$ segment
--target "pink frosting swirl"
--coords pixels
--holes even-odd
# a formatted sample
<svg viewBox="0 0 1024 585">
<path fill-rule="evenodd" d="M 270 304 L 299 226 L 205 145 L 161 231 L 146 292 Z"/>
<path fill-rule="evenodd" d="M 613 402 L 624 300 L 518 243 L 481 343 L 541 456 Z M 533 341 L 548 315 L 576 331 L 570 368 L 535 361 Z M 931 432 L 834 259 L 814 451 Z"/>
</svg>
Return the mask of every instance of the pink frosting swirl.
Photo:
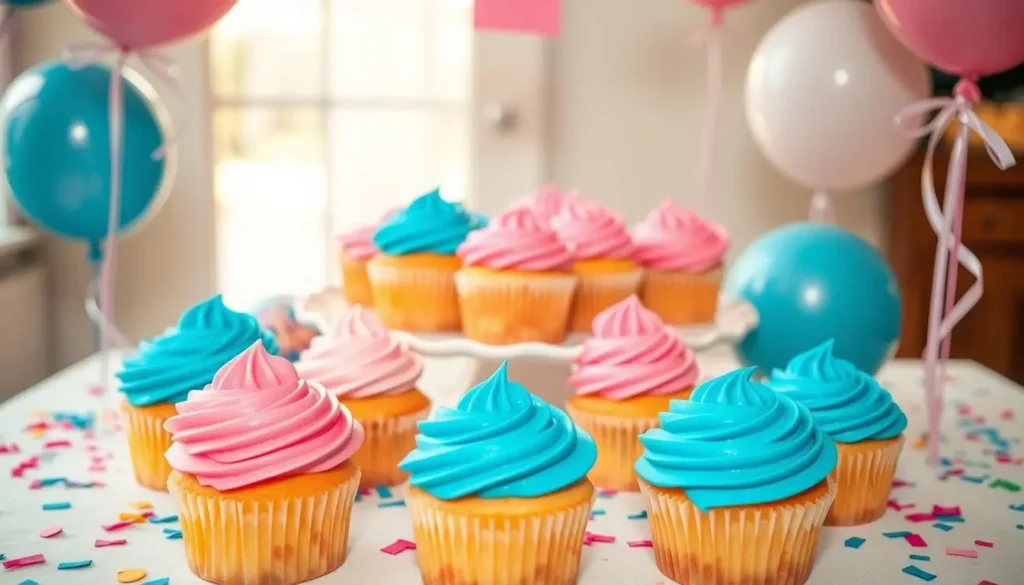
<svg viewBox="0 0 1024 585">
<path fill-rule="evenodd" d="M 337 242 L 340 248 L 349 258 L 360 261 L 367 261 L 373 258 L 379 251 L 372 241 L 372 237 L 378 229 L 380 224 L 385 222 L 401 209 L 393 208 L 384 213 L 376 223 L 357 227 L 352 230 L 337 237 Z"/>
<path fill-rule="evenodd" d="M 699 373 L 695 355 L 684 343 L 676 331 L 666 326 L 656 314 L 642 306 L 635 295 L 610 307 L 598 315 L 593 321 L 593 336 L 584 342 L 583 349 L 569 381 L 579 395 L 593 395 L 612 400 L 622 400 L 639 396 L 653 396 L 677 393 L 693 386 Z"/>
<path fill-rule="evenodd" d="M 551 222 L 552 227 L 564 243 L 573 250 L 574 257 L 578 260 L 599 258 L 628 259 L 632 257 L 634 250 L 632 239 L 625 226 L 624 220 L 616 213 L 597 203 L 586 201 L 575 195 L 570 195 L 565 198 L 562 210 Z"/>
<path fill-rule="evenodd" d="M 539 188 L 519 202 L 516 206 L 521 206 L 527 208 L 536 215 L 538 219 L 547 225 L 562 210 L 563 204 L 563 197 L 554 185 L 549 184 Z"/>
<path fill-rule="evenodd" d="M 364 430 L 347 409 L 321 386 L 302 380 L 288 359 L 268 354 L 260 340 L 222 367 L 204 390 L 190 392 L 187 400 L 176 405 L 178 413 L 166 421 L 164 426 L 175 441 L 165 455 L 173 469 L 195 475 L 200 484 L 222 491 L 248 486 L 264 481 L 329 470 L 347 461 L 364 442 Z"/>
<path fill-rule="evenodd" d="M 471 232 L 464 243 L 458 248 L 457 253 L 465 266 L 481 266 L 495 270 L 556 271 L 566 271 L 571 268 L 572 254 L 555 233 L 526 208 L 519 207 L 509 209 L 492 220 L 486 228 Z"/>
<path fill-rule="evenodd" d="M 633 231 L 633 240 L 636 247 L 634 257 L 643 267 L 665 271 L 700 272 L 712 269 L 720 265 L 730 242 L 724 227 L 701 219 L 693 212 L 679 208 L 668 199 L 651 212 Z"/>
<path fill-rule="evenodd" d="M 324 335 L 314 339 L 309 349 L 302 354 L 296 368 L 302 378 L 320 383 L 330 392 L 342 399 L 355 399 L 381 395 L 398 394 L 412 389 L 422 373 L 422 359 L 404 344 L 395 339 L 374 314 L 358 305 L 348 310 L 336 324 L 331 336 Z"/>
</svg>

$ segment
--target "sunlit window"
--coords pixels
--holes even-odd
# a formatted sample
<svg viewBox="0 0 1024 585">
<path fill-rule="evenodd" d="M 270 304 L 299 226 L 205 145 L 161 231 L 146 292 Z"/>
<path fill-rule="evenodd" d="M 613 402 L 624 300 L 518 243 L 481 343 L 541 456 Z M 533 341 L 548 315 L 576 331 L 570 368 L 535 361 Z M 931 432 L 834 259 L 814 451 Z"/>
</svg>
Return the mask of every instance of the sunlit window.
<svg viewBox="0 0 1024 585">
<path fill-rule="evenodd" d="M 217 210 L 219 286 L 229 302 L 241 306 L 271 295 L 309 293 L 337 281 L 334 235 L 368 221 L 439 184 L 448 199 L 463 199 L 468 182 L 468 101 L 471 43 L 471 2 L 465 0 L 244 0 L 213 32 L 210 42 L 215 194 Z"/>
</svg>

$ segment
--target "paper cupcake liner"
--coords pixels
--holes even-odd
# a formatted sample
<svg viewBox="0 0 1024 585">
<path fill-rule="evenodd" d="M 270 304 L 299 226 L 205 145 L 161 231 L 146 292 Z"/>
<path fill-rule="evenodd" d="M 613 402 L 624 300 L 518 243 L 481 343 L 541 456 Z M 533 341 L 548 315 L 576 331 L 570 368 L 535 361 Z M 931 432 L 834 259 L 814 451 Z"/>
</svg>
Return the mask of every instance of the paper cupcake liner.
<svg viewBox="0 0 1024 585">
<path fill-rule="evenodd" d="M 893 480 L 905 437 L 901 436 L 892 439 L 849 444 L 836 443 L 840 458 L 834 474 L 837 484 L 837 495 L 825 521 L 826 526 L 852 526 L 870 523 L 880 518 L 885 514 Z"/>
<path fill-rule="evenodd" d="M 701 324 L 713 323 L 715 316 L 722 273 L 721 267 L 704 273 L 665 272 L 650 270 L 646 271 L 640 291 L 641 302 L 648 308 L 658 314 L 666 323 L 674 325 Z"/>
<path fill-rule="evenodd" d="M 576 425 L 587 431 L 593 438 L 597 446 L 597 461 L 587 476 L 597 488 L 627 492 L 640 491 L 634 465 L 643 452 L 643 448 L 637 437 L 645 431 L 659 427 L 658 417 L 642 419 L 596 415 L 584 412 L 567 405 L 566 410 Z"/>
<path fill-rule="evenodd" d="M 576 276 L 568 274 L 505 275 L 462 270 L 455 276 L 462 316 L 463 332 L 469 338 L 483 343 L 499 345 L 527 342 L 559 343 L 565 339 L 568 316 L 576 284 Z"/>
<path fill-rule="evenodd" d="M 382 323 L 388 328 L 412 332 L 436 332 L 457 331 L 460 326 L 460 313 L 452 271 L 437 269 L 429 269 L 371 262 L 367 266 L 372 290 L 373 304 Z"/>
<path fill-rule="evenodd" d="M 408 474 L 398 468 L 399 462 L 415 448 L 415 437 L 417 433 L 417 422 L 428 418 L 430 406 L 418 412 L 403 416 L 374 418 L 370 419 L 358 418 L 365 430 L 365 438 L 361 447 L 351 459 L 361 470 L 360 488 L 372 488 L 380 485 L 393 486 L 401 484 L 408 478 Z"/>
<path fill-rule="evenodd" d="M 236 497 L 233 492 L 212 494 L 202 493 L 183 486 L 174 473 L 169 482 L 170 491 L 177 501 L 186 559 L 192 572 L 201 579 L 222 585 L 263 585 L 269 583 L 293 584 L 308 581 L 336 570 L 346 559 L 352 507 L 358 490 L 359 472 L 354 470 L 341 485 L 307 495 L 280 493 L 271 498 L 254 498 Z"/>
<path fill-rule="evenodd" d="M 578 498 L 559 508 L 541 509 L 534 513 L 517 513 L 502 506 L 502 500 L 495 500 L 493 513 L 462 513 L 457 502 L 442 502 L 416 490 L 410 490 L 406 497 L 417 547 L 417 559 L 424 585 L 576 585 L 584 537 L 592 503 L 593 489 L 589 484 L 586 498 Z"/>
<path fill-rule="evenodd" d="M 128 443 L 133 472 L 136 480 L 141 486 L 154 490 L 167 491 L 167 479 L 172 470 L 165 457 L 166 451 L 170 448 L 172 441 L 171 435 L 163 427 L 165 421 L 176 413 L 173 405 L 162 405 L 140 408 L 136 408 L 124 402 L 121 409 L 124 416 L 124 427 Z"/>
<path fill-rule="evenodd" d="M 822 524 L 835 495 L 835 482 L 829 477 L 827 490 L 818 498 L 758 506 L 717 508 L 703 513 L 678 490 L 663 490 L 640 481 L 641 490 L 646 497 L 656 565 L 663 574 L 676 582 L 688 585 L 803 585 L 809 578 Z"/>
<path fill-rule="evenodd" d="M 340 253 L 340 267 L 342 279 L 342 291 L 347 303 L 351 305 L 360 305 L 368 308 L 373 306 L 373 295 L 366 262 L 349 258 L 344 253 Z"/>
<path fill-rule="evenodd" d="M 591 332 L 593 319 L 600 313 L 609 307 L 627 298 L 637 292 L 643 277 L 643 272 L 638 269 L 626 272 L 601 274 L 577 274 L 578 282 L 573 302 L 571 308 L 568 328 L 570 331 L 587 333 Z"/>
</svg>

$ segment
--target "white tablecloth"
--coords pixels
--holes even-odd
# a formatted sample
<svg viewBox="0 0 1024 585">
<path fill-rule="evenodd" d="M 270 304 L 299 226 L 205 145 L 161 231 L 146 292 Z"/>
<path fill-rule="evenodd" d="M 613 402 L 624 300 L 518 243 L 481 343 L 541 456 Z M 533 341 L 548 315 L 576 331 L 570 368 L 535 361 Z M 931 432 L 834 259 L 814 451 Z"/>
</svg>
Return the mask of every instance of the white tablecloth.
<svg viewBox="0 0 1024 585">
<path fill-rule="evenodd" d="M 910 418 L 907 446 L 896 477 L 914 485 L 896 488 L 891 497 L 915 508 L 892 512 L 868 527 L 825 529 L 811 585 L 911 585 L 923 582 L 900 571 L 911 564 L 937 576 L 934 585 L 975 585 L 986 579 L 999 585 L 1024 584 L 1024 511 L 1011 510 L 1012 505 L 1024 505 L 1024 493 L 989 486 L 997 478 L 1024 485 L 1024 466 L 994 462 L 992 436 L 1010 440 L 1012 458 L 1024 454 L 1019 442 L 1024 426 L 1024 389 L 972 363 L 953 362 L 944 424 L 944 455 L 964 460 L 949 467 L 981 482 L 977 484 L 955 475 L 945 480 L 937 479 L 944 471 L 926 467 L 923 451 L 912 446 L 925 425 L 921 402 L 921 368 L 919 362 L 895 362 L 880 373 L 880 380 L 891 390 Z M 166 539 L 162 530 L 177 524 L 136 524 L 116 532 L 105 532 L 100 526 L 116 521 L 119 513 L 132 511 L 128 502 L 147 499 L 159 515 L 176 514 L 170 497 L 137 487 L 132 480 L 123 437 L 111 429 L 96 434 L 97 452 L 86 452 L 82 432 L 50 431 L 36 439 L 24 433 L 25 425 L 52 411 L 85 411 L 96 408 L 99 401 L 85 390 L 98 377 L 98 362 L 93 358 L 56 376 L 0 406 L 0 444 L 18 443 L 20 454 L 0 454 L 0 552 L 9 559 L 42 552 L 47 561 L 42 565 L 0 572 L 0 585 L 17 584 L 30 578 L 42 585 L 97 585 L 114 582 L 118 569 L 143 568 L 149 575 L 144 581 L 168 576 L 172 585 L 201 584 L 185 565 L 181 541 Z M 390 557 L 379 550 L 399 538 L 412 539 L 404 507 L 377 507 L 383 500 L 374 494 L 357 503 L 353 519 L 351 552 L 345 566 L 315 583 L 355 585 L 419 585 L 413 551 Z M 627 541 L 651 538 L 645 521 L 626 517 L 643 509 L 637 495 L 598 498 L 591 532 L 616 536 L 615 543 L 586 546 L 579 583 L 586 585 L 653 585 L 669 582 L 655 567 L 651 549 L 627 547 Z M 453 402 L 467 377 L 465 360 L 430 362 L 422 388 L 440 402 Z M 961 506 L 964 520 L 947 533 L 932 526 L 933 522 L 909 523 L 904 517 L 911 512 L 930 512 L 933 505 Z M 34 478 L 65 477 L 73 481 L 103 481 L 105 487 L 69 488 L 59 484 L 34 490 L 27 489 Z M 38 469 L 26 471 L 23 478 L 11 478 L 8 471 L 26 457 L 43 454 Z M 928 546 L 914 549 L 903 538 L 886 538 L 882 533 L 907 530 L 921 534 Z M 90 568 L 58 572 L 58 562 L 92 559 Z M 727 360 L 713 357 L 701 362 L 707 371 L 720 372 L 731 366 Z M 946 546 L 977 550 L 978 559 L 946 556 Z M 92 455 L 111 453 L 101 472 L 89 472 Z M 95 539 L 127 538 L 125 546 L 94 548 Z M 965 439 L 970 428 L 997 428 L 999 435 L 984 430 L 976 442 Z M 70 510 L 42 511 L 44 502 L 71 502 Z M 64 533 L 48 540 L 39 537 L 41 530 L 60 525 Z M 70 448 L 43 448 L 47 440 L 70 439 Z M 866 540 L 859 549 L 846 548 L 844 541 L 855 536 Z M 928 555 L 929 561 L 910 561 L 910 554 Z M 992 541 L 994 549 L 975 545 L 975 540 Z M 390 500 L 402 498 L 399 489 Z"/>
</svg>

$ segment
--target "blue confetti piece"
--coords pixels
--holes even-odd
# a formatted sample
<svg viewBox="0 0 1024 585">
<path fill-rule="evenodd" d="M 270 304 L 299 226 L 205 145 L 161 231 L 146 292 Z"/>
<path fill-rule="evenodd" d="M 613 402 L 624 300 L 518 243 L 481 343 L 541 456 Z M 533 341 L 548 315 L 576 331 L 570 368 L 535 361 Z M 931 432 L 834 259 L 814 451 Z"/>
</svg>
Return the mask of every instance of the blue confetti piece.
<svg viewBox="0 0 1024 585">
<path fill-rule="evenodd" d="M 606 511 L 602 509 L 594 509 L 590 512 L 592 516 L 598 516 L 605 515 Z"/>
<path fill-rule="evenodd" d="M 38 582 L 31 579 L 27 579 L 22 581 L 17 585 L 40 585 Z"/>
<path fill-rule="evenodd" d="M 904 573 L 918 578 L 927 582 L 935 579 L 936 575 L 927 572 L 913 565 L 909 565 L 901 569 Z"/>
<path fill-rule="evenodd" d="M 954 462 L 950 459 L 946 457 L 942 457 L 940 460 L 940 465 L 946 467 L 952 466 Z"/>
<path fill-rule="evenodd" d="M 182 532 L 179 530 L 175 530 L 171 531 L 165 531 L 164 537 L 168 540 L 177 540 L 182 538 Z"/>
<path fill-rule="evenodd" d="M 376 505 L 380 508 L 406 507 L 406 502 L 403 500 L 394 500 L 396 501 L 385 502 L 381 502 Z"/>
<path fill-rule="evenodd" d="M 976 484 L 980 484 L 987 480 L 988 475 L 977 477 L 979 476 L 973 476 L 963 475 L 959 477 L 962 479 L 960 480 Z"/>
<path fill-rule="evenodd" d="M 1024 530 L 1024 524 L 1017 524 L 1016 527 L 1017 530 Z M 2 559 L 2 555 L 0 555 L 0 559 Z"/>
<path fill-rule="evenodd" d="M 627 518 L 631 520 L 640 520 L 645 519 L 649 516 L 646 510 L 637 513 L 628 515 Z"/>
<path fill-rule="evenodd" d="M 59 510 L 63 510 L 71 508 L 71 502 L 47 502 L 42 505 L 42 510 L 47 511 Z"/>
<path fill-rule="evenodd" d="M 951 531 L 954 527 L 948 524 L 941 523 L 937 523 L 932 526 L 935 528 L 941 530 L 945 532 Z"/>
<path fill-rule="evenodd" d="M 153 516 L 148 519 L 148 522 L 154 524 L 174 523 L 179 521 L 178 515 L 170 515 L 161 517 Z"/>
<path fill-rule="evenodd" d="M 392 497 L 392 493 L 388 487 L 384 485 L 380 485 L 375 488 L 378 495 L 381 499 L 387 499 Z"/>
<path fill-rule="evenodd" d="M 357 493 L 355 497 L 355 502 L 361 502 L 362 500 L 362 495 L 359 493 Z"/>
<path fill-rule="evenodd" d="M 164 534 L 169 534 L 177 532 L 181 532 L 180 531 L 179 529 L 169 528 L 163 528 L 163 530 L 162 530 Z"/>
<path fill-rule="evenodd" d="M 6 558 L 4 554 L 2 553 L 0 553 L 0 561 L 4 560 Z"/>
<path fill-rule="evenodd" d="M 91 566 L 93 560 L 83 560 L 79 561 L 62 562 L 57 565 L 57 570 L 70 570 L 84 568 Z"/>
<path fill-rule="evenodd" d="M 895 532 L 889 532 L 883 533 L 883 537 L 884 536 L 891 539 L 900 538 L 904 538 L 914 533 L 907 531 L 897 531 Z"/>
<path fill-rule="evenodd" d="M 169 578 L 164 577 L 165 578 L 153 579 L 155 580 L 146 581 L 140 585 L 169 585 L 170 581 Z"/>
<path fill-rule="evenodd" d="M 49 478 L 42 478 L 38 480 L 38 485 L 41 487 L 47 487 L 58 484 L 67 483 L 67 477 L 51 477 Z"/>
<path fill-rule="evenodd" d="M 909 557 L 911 560 L 920 561 L 930 561 L 930 556 L 924 555 L 914 554 L 910 554 Z"/>
<path fill-rule="evenodd" d="M 940 522 L 953 523 L 961 523 L 965 522 L 964 518 L 959 515 L 935 515 L 934 518 Z"/>
<path fill-rule="evenodd" d="M 854 549 L 858 549 L 867 541 L 863 538 L 857 537 L 851 537 L 845 540 L 844 545 L 848 548 Z"/>
</svg>

